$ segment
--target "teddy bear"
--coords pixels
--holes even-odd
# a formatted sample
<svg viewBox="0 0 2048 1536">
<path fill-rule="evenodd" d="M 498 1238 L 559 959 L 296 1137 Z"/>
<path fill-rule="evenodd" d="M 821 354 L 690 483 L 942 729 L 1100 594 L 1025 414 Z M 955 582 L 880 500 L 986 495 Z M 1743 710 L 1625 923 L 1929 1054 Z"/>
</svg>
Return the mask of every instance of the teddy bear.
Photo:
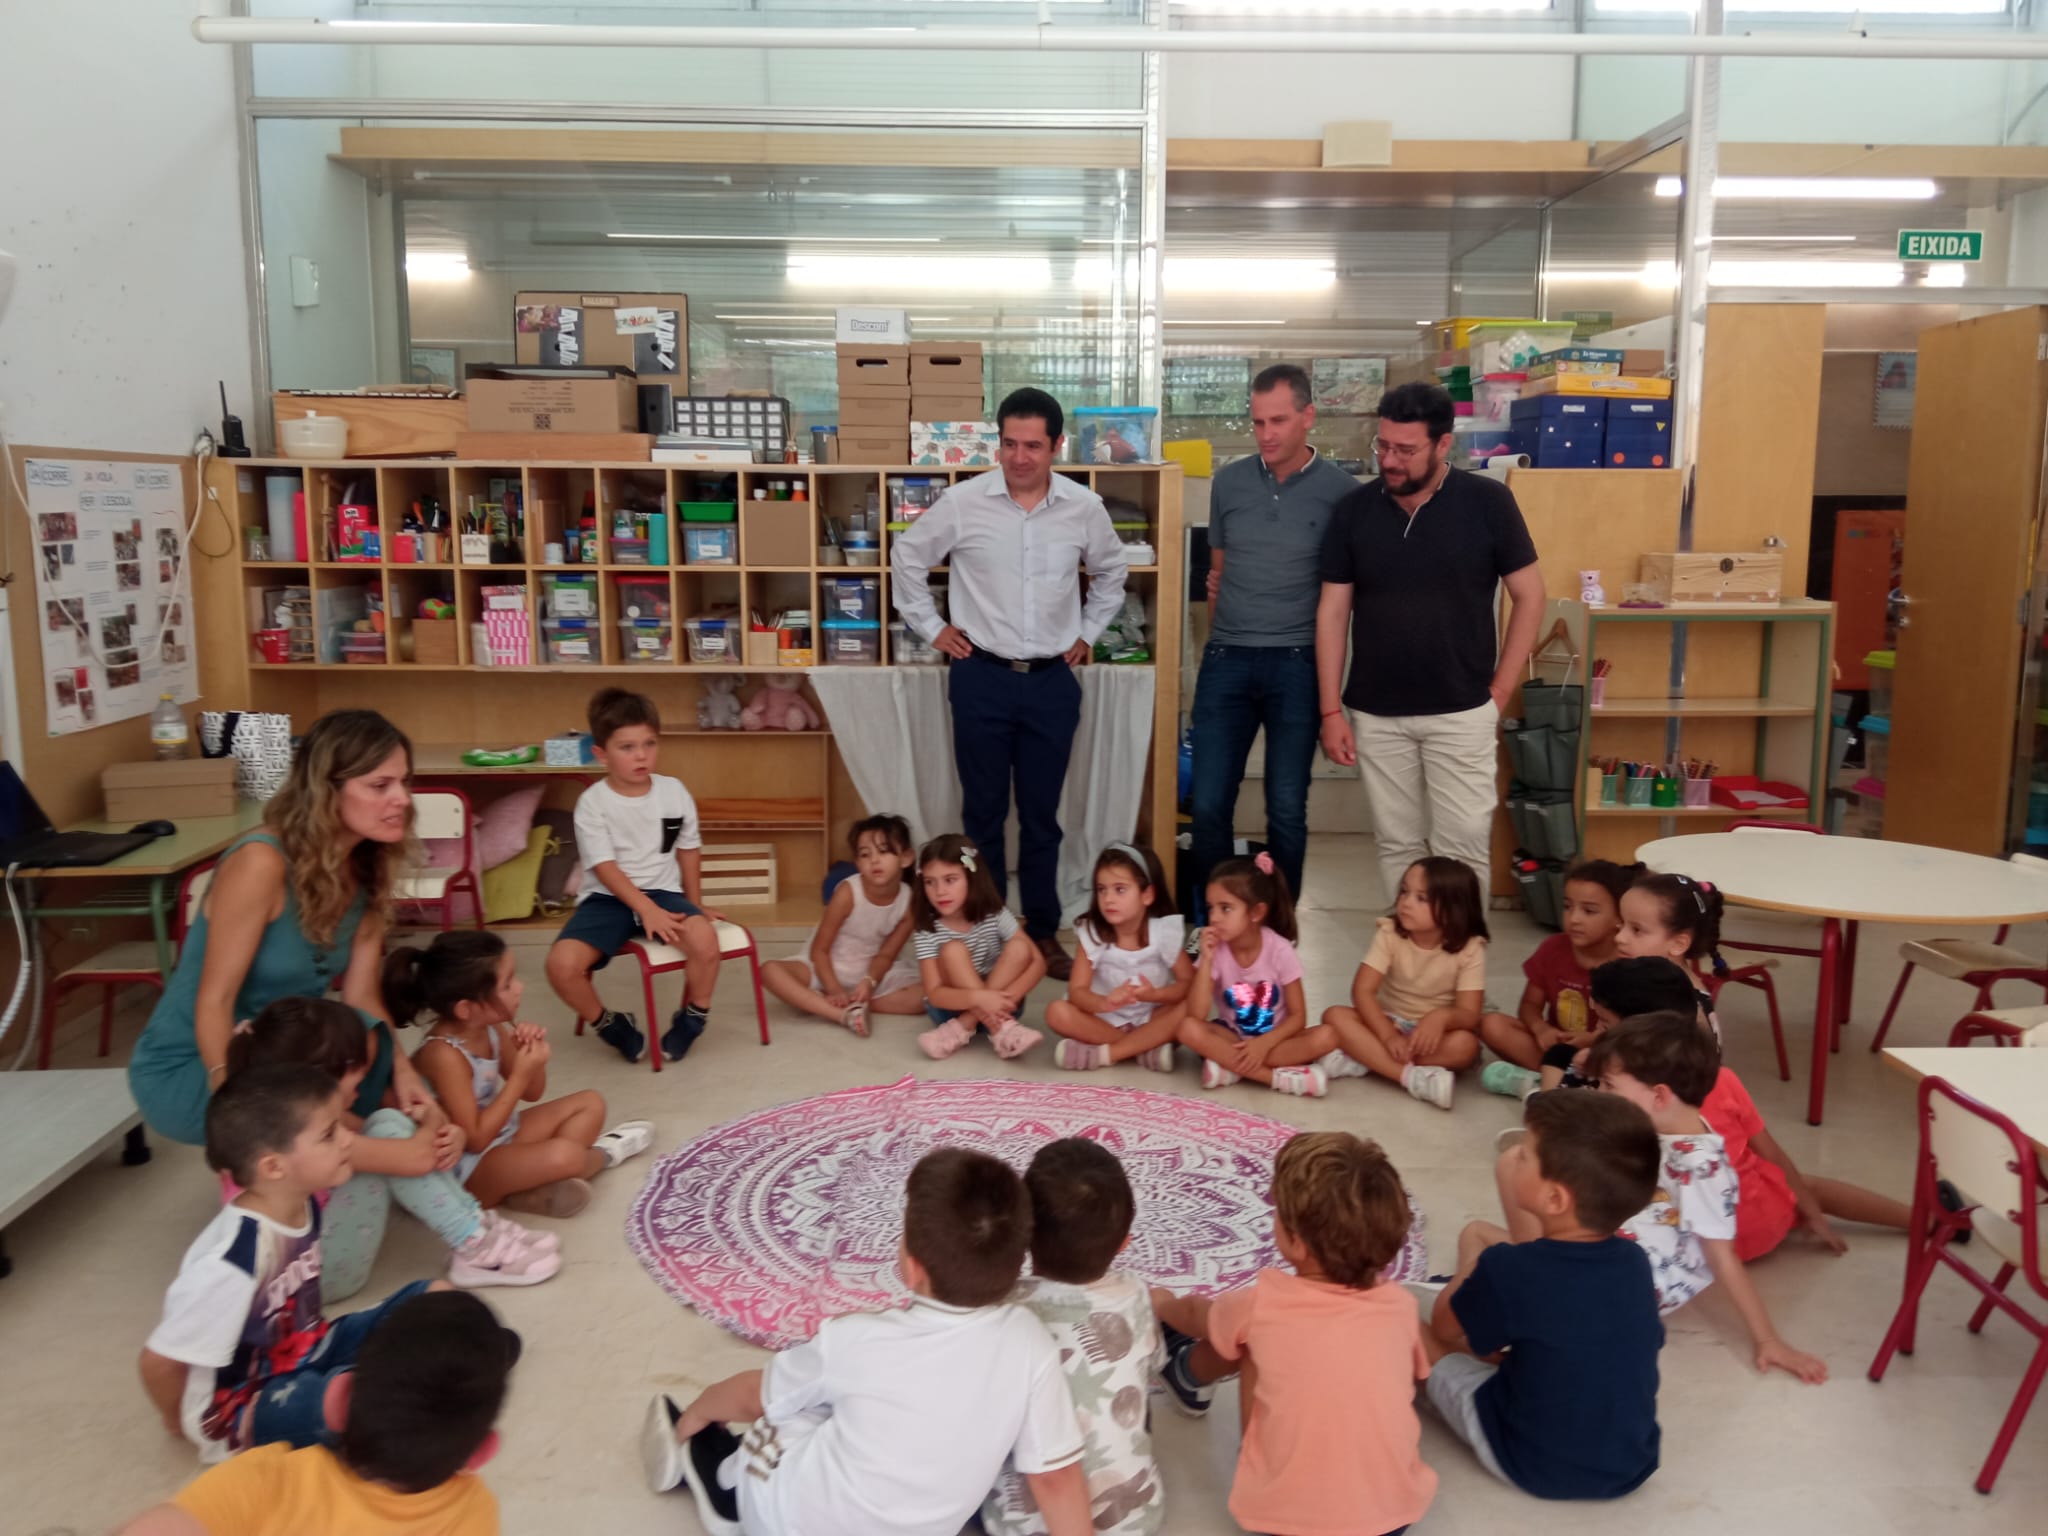
<svg viewBox="0 0 2048 1536">
<path fill-rule="evenodd" d="M 705 678 L 705 692 L 697 703 L 697 718 L 700 729 L 717 730 L 733 730 L 742 728 L 743 712 L 737 694 L 742 680 L 738 675 L 716 674 Z"/>
<path fill-rule="evenodd" d="M 764 678 L 764 685 L 745 706 L 741 721 L 746 730 L 815 730 L 821 728 L 822 721 L 816 710 L 800 693 L 803 680 L 800 674 L 784 675 L 776 674 Z"/>
</svg>

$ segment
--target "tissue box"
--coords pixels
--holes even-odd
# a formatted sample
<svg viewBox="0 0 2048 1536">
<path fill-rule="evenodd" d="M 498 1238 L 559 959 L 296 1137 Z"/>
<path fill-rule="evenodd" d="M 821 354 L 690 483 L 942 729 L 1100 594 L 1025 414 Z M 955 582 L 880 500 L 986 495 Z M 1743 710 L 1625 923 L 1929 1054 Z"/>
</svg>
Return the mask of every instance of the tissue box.
<svg viewBox="0 0 2048 1536">
<path fill-rule="evenodd" d="M 560 736 L 547 738 L 543 743 L 543 762 L 549 766 L 581 766 L 595 763 L 591 736 L 587 733 L 570 732 Z"/>
</svg>

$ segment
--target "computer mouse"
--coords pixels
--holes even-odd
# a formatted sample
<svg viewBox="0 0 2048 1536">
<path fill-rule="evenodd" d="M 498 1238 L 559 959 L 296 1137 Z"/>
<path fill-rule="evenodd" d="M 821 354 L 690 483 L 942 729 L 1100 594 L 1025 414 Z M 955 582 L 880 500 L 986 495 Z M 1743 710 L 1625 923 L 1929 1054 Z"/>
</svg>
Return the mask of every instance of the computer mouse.
<svg viewBox="0 0 2048 1536">
<path fill-rule="evenodd" d="M 146 834 L 157 837 L 167 837 L 175 834 L 177 829 L 172 822 L 158 819 L 140 823 L 131 828 L 131 832 L 137 834 Z"/>
</svg>

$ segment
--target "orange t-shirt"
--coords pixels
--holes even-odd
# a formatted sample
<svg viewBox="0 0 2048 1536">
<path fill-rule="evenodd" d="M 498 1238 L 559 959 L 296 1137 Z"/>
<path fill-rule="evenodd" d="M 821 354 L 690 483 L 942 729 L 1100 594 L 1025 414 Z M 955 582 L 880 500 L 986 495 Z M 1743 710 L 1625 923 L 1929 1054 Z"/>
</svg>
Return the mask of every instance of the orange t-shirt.
<svg viewBox="0 0 2048 1536">
<path fill-rule="evenodd" d="M 171 1501 L 214 1536 L 496 1536 L 500 1529 L 497 1502 L 480 1478 L 465 1472 L 426 1492 L 407 1494 L 362 1480 L 326 1448 L 299 1449 L 278 1442 L 248 1450 L 205 1472 Z"/>
<path fill-rule="evenodd" d="M 1209 1314 L 1210 1343 L 1229 1360 L 1249 1354 L 1257 1368 L 1253 1406 L 1242 1440 L 1229 1509 L 1244 1529 L 1296 1536 L 1379 1536 L 1420 1519 L 1433 1499 L 1438 1477 L 1419 1455 L 1420 1426 L 1414 1406 L 1415 1384 L 1430 1372 L 1421 1342 L 1417 1302 L 1405 1288 L 1389 1283 L 1361 1291 L 1268 1268 L 1250 1285 L 1216 1298 Z"/>
</svg>

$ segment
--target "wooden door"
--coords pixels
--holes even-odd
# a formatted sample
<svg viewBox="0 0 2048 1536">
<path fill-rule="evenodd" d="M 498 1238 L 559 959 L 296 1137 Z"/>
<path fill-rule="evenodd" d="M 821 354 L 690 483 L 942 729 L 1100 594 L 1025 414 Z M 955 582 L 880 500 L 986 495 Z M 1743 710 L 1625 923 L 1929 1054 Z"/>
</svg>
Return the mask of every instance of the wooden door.
<svg viewBox="0 0 2048 1536">
<path fill-rule="evenodd" d="M 1888 596 L 1899 584 L 1905 513 L 1899 510 L 1843 510 L 1837 514 L 1832 569 L 1831 596 L 1836 605 L 1834 652 L 1837 690 L 1859 690 L 1869 688 L 1869 671 L 1863 659 L 1872 651 L 1890 648 L 1887 633 Z"/>
<path fill-rule="evenodd" d="M 1920 335 L 1903 570 L 1904 620 L 1899 632 L 1885 816 L 1886 837 L 1989 855 L 2004 854 L 2020 691 L 2026 595 L 2031 591 L 2035 529 L 2041 494 L 2044 419 L 2048 419 L 2047 308 L 2033 307 L 1929 329 Z"/>
</svg>

